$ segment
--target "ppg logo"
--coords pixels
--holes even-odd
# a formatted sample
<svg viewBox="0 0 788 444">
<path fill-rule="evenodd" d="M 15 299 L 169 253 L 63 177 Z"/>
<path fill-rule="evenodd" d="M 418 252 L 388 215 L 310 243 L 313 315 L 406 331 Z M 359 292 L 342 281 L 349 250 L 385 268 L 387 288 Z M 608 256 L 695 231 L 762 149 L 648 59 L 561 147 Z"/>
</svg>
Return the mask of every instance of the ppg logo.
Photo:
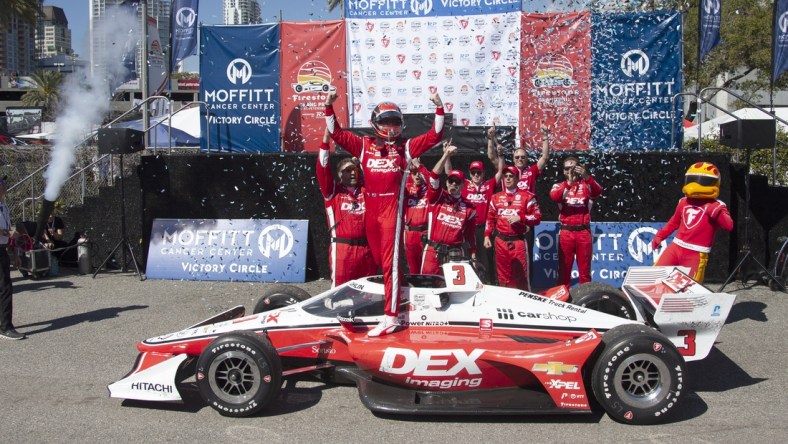
<svg viewBox="0 0 788 444">
<path fill-rule="evenodd" d="M 237 58 L 229 63 L 227 69 L 227 79 L 233 84 L 238 84 L 239 79 L 241 84 L 246 84 L 250 79 L 252 75 L 252 70 L 250 65 L 245 59 Z"/>
<path fill-rule="evenodd" d="M 432 9 L 432 0 L 411 0 L 410 5 L 411 12 L 415 15 L 426 15 L 430 13 Z"/>
<path fill-rule="evenodd" d="M 292 231 L 286 226 L 279 224 L 274 224 L 263 229 L 258 239 L 258 247 L 260 251 L 265 257 L 270 259 L 274 252 L 278 252 L 278 258 L 282 258 L 288 255 L 294 247 L 294 237 Z"/>
<path fill-rule="evenodd" d="M 636 75 L 640 76 L 645 75 L 648 71 L 650 64 L 649 58 L 643 51 L 637 50 L 630 50 L 623 55 L 621 61 L 621 69 L 627 77 L 633 77 Z"/>
<path fill-rule="evenodd" d="M 180 27 L 184 27 L 189 28 L 193 26 L 197 17 L 197 13 L 191 8 L 185 7 L 178 10 L 176 14 L 176 24 Z"/>
<path fill-rule="evenodd" d="M 628 239 L 628 252 L 633 259 L 640 263 L 644 263 L 649 256 L 651 257 L 651 264 L 656 259 L 657 251 L 653 250 L 651 246 L 651 240 L 657 233 L 657 229 L 650 227 L 643 227 L 635 230 L 631 233 Z M 644 240 L 642 234 L 650 232 L 649 240 Z"/>
<path fill-rule="evenodd" d="M 721 5 L 720 4 L 720 0 L 704 0 L 703 3 L 704 12 L 707 14 L 715 14 L 719 13 Z"/>
</svg>

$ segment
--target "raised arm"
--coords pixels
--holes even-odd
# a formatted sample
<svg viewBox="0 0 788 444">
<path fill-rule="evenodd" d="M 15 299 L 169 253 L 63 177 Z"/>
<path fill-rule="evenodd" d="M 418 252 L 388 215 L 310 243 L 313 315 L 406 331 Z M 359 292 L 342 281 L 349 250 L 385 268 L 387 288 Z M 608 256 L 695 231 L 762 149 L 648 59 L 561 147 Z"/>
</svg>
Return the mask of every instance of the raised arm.
<svg viewBox="0 0 788 444">
<path fill-rule="evenodd" d="M 494 125 L 488 129 L 488 140 L 487 155 L 490 160 L 496 167 L 495 180 L 496 184 L 501 182 L 503 174 L 503 170 L 505 167 L 505 161 L 503 157 L 503 148 L 495 139 L 495 133 L 496 127 Z"/>
<path fill-rule="evenodd" d="M 549 141 L 549 129 L 543 121 L 541 125 L 542 147 L 542 152 L 540 157 L 537 162 L 537 167 L 541 173 L 544 169 L 548 161 L 550 156 Z"/>
<path fill-rule="evenodd" d="M 337 121 L 333 107 L 333 103 L 337 100 L 338 96 L 335 90 L 327 95 L 325 103 L 325 118 L 327 130 L 332 140 L 350 153 L 355 157 L 360 157 L 363 146 L 363 138 L 347 131 L 343 130 Z"/>
<path fill-rule="evenodd" d="M 328 129 L 326 128 L 317 158 L 316 170 L 316 174 L 321 193 L 326 200 L 334 196 L 336 183 L 334 181 L 332 172 L 329 166 L 330 150 L 330 144 L 329 146 L 330 137 Z"/>
</svg>

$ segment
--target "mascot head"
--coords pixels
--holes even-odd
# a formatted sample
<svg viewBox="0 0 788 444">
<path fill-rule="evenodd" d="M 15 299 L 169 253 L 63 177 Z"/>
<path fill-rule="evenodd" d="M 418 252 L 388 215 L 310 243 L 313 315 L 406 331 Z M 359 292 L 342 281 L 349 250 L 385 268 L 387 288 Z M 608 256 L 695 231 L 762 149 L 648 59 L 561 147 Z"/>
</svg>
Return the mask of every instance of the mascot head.
<svg viewBox="0 0 788 444">
<path fill-rule="evenodd" d="M 683 193 L 690 198 L 703 198 L 714 199 L 719 197 L 721 177 L 719 170 L 715 165 L 707 162 L 699 162 L 692 165 L 687 171 L 685 175 L 685 184 L 682 189 Z"/>
</svg>

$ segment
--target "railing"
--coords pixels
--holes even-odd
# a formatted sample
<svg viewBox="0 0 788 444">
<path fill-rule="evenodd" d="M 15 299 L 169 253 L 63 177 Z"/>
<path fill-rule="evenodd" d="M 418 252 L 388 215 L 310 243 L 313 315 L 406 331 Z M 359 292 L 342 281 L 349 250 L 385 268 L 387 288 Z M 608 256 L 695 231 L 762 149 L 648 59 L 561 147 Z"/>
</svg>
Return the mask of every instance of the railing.
<svg viewBox="0 0 788 444">
<path fill-rule="evenodd" d="M 95 140 L 95 131 L 74 147 L 76 158 L 74 171 L 65 181 L 57 200 L 66 207 L 84 204 L 86 196 L 97 195 L 101 185 L 111 185 L 118 176 L 124 173 L 117 171 L 118 167 L 111 154 L 99 155 L 94 147 L 89 147 L 89 142 Z M 36 169 L 8 188 L 9 198 L 6 200 L 10 203 L 13 220 L 33 220 L 36 216 L 38 203 L 43 199 L 43 191 L 46 185 L 44 177 L 51 161 Z M 163 118 L 143 130 L 147 135 L 160 124 L 169 122 L 171 129 L 172 117 L 177 113 L 195 106 L 208 106 L 205 102 L 190 102 L 173 112 L 170 99 L 163 96 L 152 96 L 123 113 L 101 128 L 108 128 L 126 116 L 157 100 L 165 100 L 170 103 L 168 117 Z M 168 153 L 172 154 L 172 132 L 168 131 Z M 16 190 L 18 194 L 21 190 L 28 190 L 14 198 L 12 192 Z M 210 130 L 210 125 L 206 124 L 207 134 Z"/>
</svg>

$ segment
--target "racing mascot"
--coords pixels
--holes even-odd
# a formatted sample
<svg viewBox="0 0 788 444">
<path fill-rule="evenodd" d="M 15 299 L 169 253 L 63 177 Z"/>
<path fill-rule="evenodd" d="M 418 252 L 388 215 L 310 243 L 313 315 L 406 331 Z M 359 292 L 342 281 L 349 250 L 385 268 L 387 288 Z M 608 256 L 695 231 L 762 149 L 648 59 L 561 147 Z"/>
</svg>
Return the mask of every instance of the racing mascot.
<svg viewBox="0 0 788 444">
<path fill-rule="evenodd" d="M 383 270 L 385 295 L 385 318 L 367 334 L 372 337 L 393 333 L 401 328 L 398 318 L 400 286 L 404 279 L 404 274 L 399 267 L 401 250 L 403 217 L 403 198 L 407 176 L 404 172 L 408 170 L 411 160 L 432 148 L 443 139 L 444 112 L 443 104 L 438 94 L 434 94 L 429 98 L 436 107 L 433 127 L 424 134 L 408 139 L 402 139 L 403 117 L 399 107 L 391 102 L 382 102 L 372 111 L 370 123 L 375 133 L 374 137 L 361 137 L 343 129 L 336 120 L 333 103 L 337 98 L 336 92 L 330 92 L 326 98 L 325 120 L 332 140 L 360 160 L 365 180 L 366 234 L 375 262 Z"/>
<path fill-rule="evenodd" d="M 706 267 L 716 231 L 719 227 L 729 232 L 733 229 L 734 223 L 725 203 L 718 200 L 721 176 L 717 166 L 707 162 L 699 162 L 692 165 L 685 174 L 685 184 L 682 189 L 685 196 L 679 200 L 674 214 L 664 227 L 658 231 L 651 245 L 655 250 L 660 247 L 664 239 L 678 229 L 677 233 L 673 241 L 658 257 L 655 266 L 684 266 L 690 268 L 689 275 L 698 282 L 703 282 Z"/>
</svg>

